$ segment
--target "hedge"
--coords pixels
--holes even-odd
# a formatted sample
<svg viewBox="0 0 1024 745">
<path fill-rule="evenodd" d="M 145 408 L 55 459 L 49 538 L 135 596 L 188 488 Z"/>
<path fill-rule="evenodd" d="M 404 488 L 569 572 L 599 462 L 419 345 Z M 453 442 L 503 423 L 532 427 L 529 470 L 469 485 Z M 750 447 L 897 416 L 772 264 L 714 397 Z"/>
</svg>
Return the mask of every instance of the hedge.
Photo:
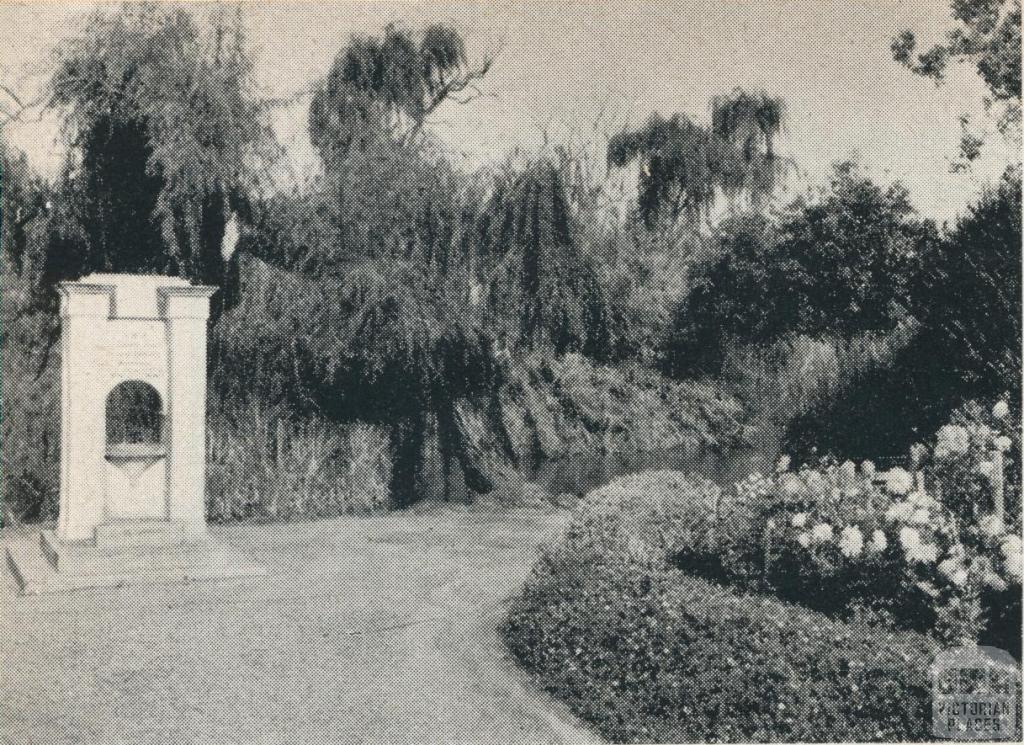
<svg viewBox="0 0 1024 745">
<path fill-rule="evenodd" d="M 931 724 L 931 689 L 927 669 L 938 647 L 930 638 L 911 632 L 889 632 L 857 623 L 845 623 L 768 596 L 742 594 L 663 566 L 614 559 L 604 552 L 581 552 L 578 546 L 553 549 L 537 568 L 523 595 L 514 602 L 503 631 L 508 645 L 520 662 L 537 676 L 545 688 L 608 739 L 618 742 L 749 741 L 853 741 L 929 739 Z"/>
</svg>

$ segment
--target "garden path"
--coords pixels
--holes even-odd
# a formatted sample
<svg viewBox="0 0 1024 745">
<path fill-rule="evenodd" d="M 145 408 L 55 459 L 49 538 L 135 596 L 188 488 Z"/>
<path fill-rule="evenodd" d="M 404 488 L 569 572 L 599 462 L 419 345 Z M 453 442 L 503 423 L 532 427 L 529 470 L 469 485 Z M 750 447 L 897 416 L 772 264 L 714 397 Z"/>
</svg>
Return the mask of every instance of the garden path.
<svg viewBox="0 0 1024 745">
<path fill-rule="evenodd" d="M 435 507 L 423 512 L 262 526 L 244 525 L 212 528 L 214 538 L 237 548 L 268 569 L 268 577 L 181 586 L 155 586 L 18 598 L 8 577 L 0 604 L 0 740 L 10 743 L 199 743 L 498 742 L 591 742 L 597 739 L 543 693 L 535 690 L 509 658 L 497 631 L 506 603 L 527 577 L 540 543 L 564 527 L 566 512 Z M 4 531 L 4 540 L 30 540 L 33 534 Z"/>
</svg>

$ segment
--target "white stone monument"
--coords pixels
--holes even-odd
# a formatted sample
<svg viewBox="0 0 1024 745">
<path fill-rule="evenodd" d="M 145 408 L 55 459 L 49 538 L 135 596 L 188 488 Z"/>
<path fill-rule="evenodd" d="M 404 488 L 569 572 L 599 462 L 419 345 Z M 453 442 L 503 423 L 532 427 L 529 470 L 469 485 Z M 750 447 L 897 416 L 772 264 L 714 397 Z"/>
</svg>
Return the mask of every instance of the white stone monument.
<svg viewBox="0 0 1024 745">
<path fill-rule="evenodd" d="M 27 552 L 8 547 L 8 563 L 23 592 L 42 592 L 87 587 L 258 574 L 261 570 L 210 544 L 205 519 L 206 326 L 213 287 L 194 286 L 181 278 L 141 275 L 95 274 L 61 285 L 62 357 L 62 426 L 59 518 L 55 532 L 41 532 L 39 551 Z"/>
</svg>

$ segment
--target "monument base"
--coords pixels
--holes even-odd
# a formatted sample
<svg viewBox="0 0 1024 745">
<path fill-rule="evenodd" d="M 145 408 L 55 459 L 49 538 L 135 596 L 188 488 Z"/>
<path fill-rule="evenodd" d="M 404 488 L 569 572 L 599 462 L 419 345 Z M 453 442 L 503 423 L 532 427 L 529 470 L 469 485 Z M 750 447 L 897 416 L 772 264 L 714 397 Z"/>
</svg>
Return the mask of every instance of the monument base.
<svg viewBox="0 0 1024 745">
<path fill-rule="evenodd" d="M 190 536 L 180 524 L 161 521 L 126 521 L 97 526 L 94 541 L 62 542 L 52 531 L 44 530 L 39 535 L 38 543 L 28 540 L 14 541 L 6 547 L 6 561 L 22 595 L 48 594 L 94 588 L 108 588 L 135 585 L 176 583 L 265 575 L 266 571 L 228 547 L 217 545 L 207 537 Z"/>
</svg>

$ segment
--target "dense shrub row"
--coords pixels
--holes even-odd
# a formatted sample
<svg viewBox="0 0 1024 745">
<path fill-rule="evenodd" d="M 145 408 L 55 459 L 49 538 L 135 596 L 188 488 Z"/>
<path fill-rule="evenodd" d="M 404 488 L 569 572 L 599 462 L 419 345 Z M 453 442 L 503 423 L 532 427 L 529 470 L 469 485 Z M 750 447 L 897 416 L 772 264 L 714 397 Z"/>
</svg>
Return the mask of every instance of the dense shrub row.
<svg viewBox="0 0 1024 745">
<path fill-rule="evenodd" d="M 931 691 L 927 670 L 937 645 L 927 637 L 910 632 L 881 632 L 862 623 L 844 623 L 765 596 L 745 595 L 672 570 L 595 551 L 583 552 L 579 543 L 548 553 L 523 595 L 514 603 L 503 631 L 515 656 L 541 679 L 544 687 L 610 740 L 619 742 L 916 740 L 928 737 L 931 721 Z"/>
<path fill-rule="evenodd" d="M 900 468 L 879 475 L 871 464 L 833 464 L 753 476 L 728 494 L 710 482 L 668 471 L 628 476 L 590 494 L 578 507 L 563 539 L 544 554 L 522 596 L 515 601 L 504 629 L 509 648 L 546 688 L 606 736 L 617 741 L 908 740 L 928 738 L 931 725 L 929 666 L 939 648 L 980 641 L 1020 653 L 1021 544 L 1017 522 L 1004 523 L 992 517 L 992 495 L 967 491 L 975 476 L 991 479 L 993 451 L 1014 458 L 1020 446 L 1001 431 L 1012 418 L 1004 402 L 983 418 L 977 406 L 940 431 L 930 448 L 918 447 L 915 456 L 940 499 L 920 489 L 921 479 Z M 1019 482 L 1008 476 L 1004 496 L 1011 505 L 1019 505 Z"/>
</svg>

